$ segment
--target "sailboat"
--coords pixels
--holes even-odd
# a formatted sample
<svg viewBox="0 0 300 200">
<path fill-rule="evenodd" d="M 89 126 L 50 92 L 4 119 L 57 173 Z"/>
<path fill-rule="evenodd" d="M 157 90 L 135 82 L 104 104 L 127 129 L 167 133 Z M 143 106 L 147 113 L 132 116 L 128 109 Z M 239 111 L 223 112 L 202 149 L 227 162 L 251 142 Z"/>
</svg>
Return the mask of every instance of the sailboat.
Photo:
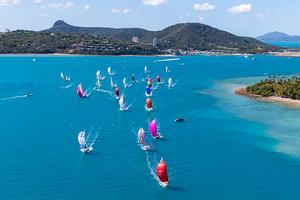
<svg viewBox="0 0 300 200">
<path fill-rule="evenodd" d="M 128 87 L 127 80 L 125 77 L 123 80 L 123 84 L 124 88 L 127 88 Z"/>
<path fill-rule="evenodd" d="M 138 132 L 138 142 L 142 150 L 146 150 L 145 151 L 150 149 L 150 146 L 145 143 L 145 136 L 144 129 L 142 128 L 140 128 Z"/>
<path fill-rule="evenodd" d="M 60 74 L 62 80 L 68 82 L 66 81 L 70 81 L 71 80 L 70 76 L 66 76 L 62 71 Z"/>
<path fill-rule="evenodd" d="M 144 69 L 145 74 L 148 76 L 148 75 L 150 72 L 150 70 L 149 72 L 147 66 L 145 66 Z"/>
<path fill-rule="evenodd" d="M 128 88 L 132 86 L 132 84 L 127 83 L 127 78 L 125 77 L 124 76 L 123 83 L 124 88 Z"/>
<path fill-rule="evenodd" d="M 124 99 L 122 95 L 119 100 L 119 104 L 121 112 L 122 111 L 126 110 L 125 109 Z"/>
<path fill-rule="evenodd" d="M 101 87 L 101 83 L 99 79 L 97 79 L 96 82 L 95 89 L 94 87 L 95 90 L 100 88 Z"/>
<path fill-rule="evenodd" d="M 166 66 L 165 71 L 166 73 L 170 73 L 171 71 L 168 66 Z"/>
<path fill-rule="evenodd" d="M 153 110 L 152 106 L 152 102 L 150 98 L 147 98 L 146 100 L 146 104 L 145 109 L 148 111 L 152 111 Z"/>
<path fill-rule="evenodd" d="M 112 71 L 111 67 L 107 67 L 109 68 L 107 70 L 109 75 L 112 76 L 114 75 Z"/>
<path fill-rule="evenodd" d="M 87 98 L 89 96 L 85 93 L 87 92 L 84 92 L 81 82 L 77 87 L 77 93 L 79 97 L 83 98 Z"/>
<path fill-rule="evenodd" d="M 130 106 L 126 107 L 125 106 L 124 96 L 122 95 L 119 100 L 119 105 L 120 109 L 119 107 L 120 111 L 127 111 L 128 110 Z"/>
<path fill-rule="evenodd" d="M 133 83 L 136 83 L 136 80 L 134 74 L 132 74 L 131 78 Z"/>
<path fill-rule="evenodd" d="M 78 142 L 80 146 L 80 151 L 84 153 L 87 153 L 92 151 L 93 150 L 91 146 L 90 148 L 87 144 L 86 141 L 85 131 L 81 131 L 80 133 L 79 131 L 78 138 Z"/>
<path fill-rule="evenodd" d="M 150 86 L 146 86 L 146 93 L 145 94 L 147 97 L 152 96 L 151 87 Z"/>
<path fill-rule="evenodd" d="M 101 81 L 105 79 L 105 77 L 103 76 L 101 76 L 101 74 L 99 70 L 96 72 L 96 79 Z"/>
<path fill-rule="evenodd" d="M 115 98 L 118 99 L 120 98 L 120 92 L 119 87 L 116 87 L 115 90 Z"/>
<path fill-rule="evenodd" d="M 149 125 L 149 129 L 151 134 L 154 139 L 159 139 L 160 137 L 160 136 L 157 130 L 157 126 L 156 119 L 155 119 L 151 121 Z"/>
<path fill-rule="evenodd" d="M 163 159 L 162 157 L 156 168 L 156 173 L 159 180 L 160 185 L 163 187 L 167 187 L 169 183 L 167 168 L 167 166 Z"/>
<path fill-rule="evenodd" d="M 148 78 L 147 83 L 147 85 L 151 87 L 152 88 L 153 83 L 151 78 Z"/>
<path fill-rule="evenodd" d="M 159 75 L 156 77 L 157 83 L 159 86 L 161 83 L 161 79 Z"/>
<path fill-rule="evenodd" d="M 168 80 L 168 87 L 170 88 L 174 87 L 172 78 L 170 77 Z"/>
</svg>

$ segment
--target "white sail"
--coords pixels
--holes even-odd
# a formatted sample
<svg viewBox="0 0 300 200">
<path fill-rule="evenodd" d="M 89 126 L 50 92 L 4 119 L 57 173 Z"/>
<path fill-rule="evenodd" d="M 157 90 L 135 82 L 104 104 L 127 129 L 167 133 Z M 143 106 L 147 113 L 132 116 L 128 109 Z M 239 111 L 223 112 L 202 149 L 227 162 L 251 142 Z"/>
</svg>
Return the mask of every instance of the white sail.
<svg viewBox="0 0 300 200">
<path fill-rule="evenodd" d="M 62 71 L 60 75 L 62 80 L 66 81 L 70 81 L 71 78 L 68 76 L 66 76 Z"/>
<path fill-rule="evenodd" d="M 98 81 L 99 80 L 101 79 L 101 75 L 99 69 L 96 73 L 96 77 Z"/>
<path fill-rule="evenodd" d="M 112 74 L 111 66 L 110 68 L 109 66 L 107 70 L 109 75 L 113 75 Z"/>
<path fill-rule="evenodd" d="M 85 132 L 86 131 L 81 131 L 78 135 L 78 141 L 81 147 L 84 147 L 86 145 Z"/>
<path fill-rule="evenodd" d="M 65 76 L 63 72 L 62 71 L 60 75 L 63 80 L 65 80 Z"/>
<path fill-rule="evenodd" d="M 123 96 L 121 96 L 119 100 L 119 102 L 120 110 L 124 110 L 125 109 L 124 100 Z"/>
<path fill-rule="evenodd" d="M 173 87 L 172 79 L 171 76 L 168 80 L 168 87 Z"/>
<path fill-rule="evenodd" d="M 123 80 L 123 83 L 124 87 L 127 87 L 127 81 L 125 77 Z"/>
<path fill-rule="evenodd" d="M 167 65 L 165 69 L 166 73 L 172 72 L 171 71 Z"/>
</svg>

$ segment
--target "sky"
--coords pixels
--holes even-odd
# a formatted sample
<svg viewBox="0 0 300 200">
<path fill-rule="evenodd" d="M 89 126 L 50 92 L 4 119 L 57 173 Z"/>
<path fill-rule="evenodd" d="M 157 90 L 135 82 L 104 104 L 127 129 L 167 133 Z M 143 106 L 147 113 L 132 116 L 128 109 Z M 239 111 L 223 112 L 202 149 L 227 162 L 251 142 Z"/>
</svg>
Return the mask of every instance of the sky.
<svg viewBox="0 0 300 200">
<path fill-rule="evenodd" d="M 56 20 L 63 20 L 70 24 L 78 26 L 95 27 L 133 27 L 144 28 L 150 30 L 160 30 L 176 23 L 194 22 L 203 23 L 232 33 L 237 35 L 255 37 L 268 32 L 278 31 L 293 35 L 300 35 L 300 28 L 299 24 L 300 14 L 300 0 L 207 0 L 203 1 L 199 0 L 0 0 L 0 31 L 21 29 L 32 30 L 43 30 L 51 27 Z"/>
</svg>

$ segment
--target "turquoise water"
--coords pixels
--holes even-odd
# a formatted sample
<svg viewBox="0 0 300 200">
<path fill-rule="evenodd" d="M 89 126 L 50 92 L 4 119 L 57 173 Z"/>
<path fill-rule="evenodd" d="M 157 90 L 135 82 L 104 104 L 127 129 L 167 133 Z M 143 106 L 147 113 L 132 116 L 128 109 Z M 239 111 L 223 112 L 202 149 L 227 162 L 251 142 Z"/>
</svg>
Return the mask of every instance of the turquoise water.
<svg viewBox="0 0 300 200">
<path fill-rule="evenodd" d="M 272 45 L 281 47 L 294 48 L 300 48 L 300 42 L 267 42 L 267 43 Z"/>
<path fill-rule="evenodd" d="M 298 184 L 300 177 L 300 110 L 274 104 L 258 102 L 231 94 L 234 88 L 254 82 L 267 74 L 295 74 L 299 72 L 300 60 L 268 56 L 258 56 L 255 61 L 239 57 L 224 57 L 204 56 L 184 57 L 166 62 L 156 62 L 162 57 L 147 57 L 29 56 L 1 56 L 0 61 L 1 70 L 0 77 L 0 129 L 2 150 L 0 154 L 0 199 L 164 199 L 300 199 Z M 143 69 L 146 64 L 150 70 L 153 79 L 158 73 L 165 82 L 170 75 L 176 84 L 175 88 L 169 89 L 164 85 L 154 92 L 153 100 L 154 112 L 146 112 L 144 108 L 145 100 L 145 83 L 141 82 L 128 89 L 120 88 L 125 97 L 125 101 L 132 106 L 129 112 L 120 112 L 117 101 L 108 94 L 100 92 L 92 92 L 89 99 L 79 99 L 75 91 L 75 85 L 81 82 L 85 88 L 93 88 L 95 81 L 95 73 L 99 68 L 106 77 L 107 66 L 111 66 L 116 75 L 113 79 L 120 84 L 124 76 L 130 77 L 133 72 L 138 80 L 144 79 Z M 136 144 L 136 133 L 141 126 L 147 131 L 148 120 L 157 119 L 164 140 L 154 141 L 148 134 L 146 139 L 153 150 L 149 152 L 142 151 Z M 170 178 L 170 189 L 161 188 L 151 173 L 162 155 L 167 164 Z M 84 128 L 92 139 L 99 135 L 94 144 L 94 151 L 84 156 L 79 150 L 76 134 Z M 71 76 L 73 85 L 70 89 L 59 89 L 62 85 L 58 75 L 62 71 Z M 174 123 L 176 117 L 186 117 L 185 123 Z M 108 77 L 103 81 L 104 89 L 110 90 Z M 34 92 L 34 97 L 21 97 L 28 91 Z M 171 69 L 171 73 L 165 74 L 166 64 Z"/>
</svg>

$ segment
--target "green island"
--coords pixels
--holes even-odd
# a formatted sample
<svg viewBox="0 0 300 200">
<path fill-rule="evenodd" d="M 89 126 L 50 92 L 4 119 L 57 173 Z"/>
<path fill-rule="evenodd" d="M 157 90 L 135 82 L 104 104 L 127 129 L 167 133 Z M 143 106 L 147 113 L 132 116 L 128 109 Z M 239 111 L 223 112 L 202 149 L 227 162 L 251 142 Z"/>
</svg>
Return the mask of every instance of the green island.
<svg viewBox="0 0 300 200">
<path fill-rule="evenodd" d="M 271 76 L 267 78 L 247 87 L 243 88 L 239 88 L 235 89 L 235 93 L 238 95 L 247 97 L 259 100 L 268 101 L 277 103 L 290 105 L 300 107 L 300 77 L 295 76 L 293 77 L 275 76 Z"/>
<path fill-rule="evenodd" d="M 293 99 L 300 99 L 300 77 L 296 77 L 296 76 L 290 78 L 284 77 L 278 77 L 274 76 L 263 80 L 250 86 L 246 87 L 246 91 L 249 93 L 262 96 L 263 97 L 267 97 L 274 96 Z"/>
</svg>

